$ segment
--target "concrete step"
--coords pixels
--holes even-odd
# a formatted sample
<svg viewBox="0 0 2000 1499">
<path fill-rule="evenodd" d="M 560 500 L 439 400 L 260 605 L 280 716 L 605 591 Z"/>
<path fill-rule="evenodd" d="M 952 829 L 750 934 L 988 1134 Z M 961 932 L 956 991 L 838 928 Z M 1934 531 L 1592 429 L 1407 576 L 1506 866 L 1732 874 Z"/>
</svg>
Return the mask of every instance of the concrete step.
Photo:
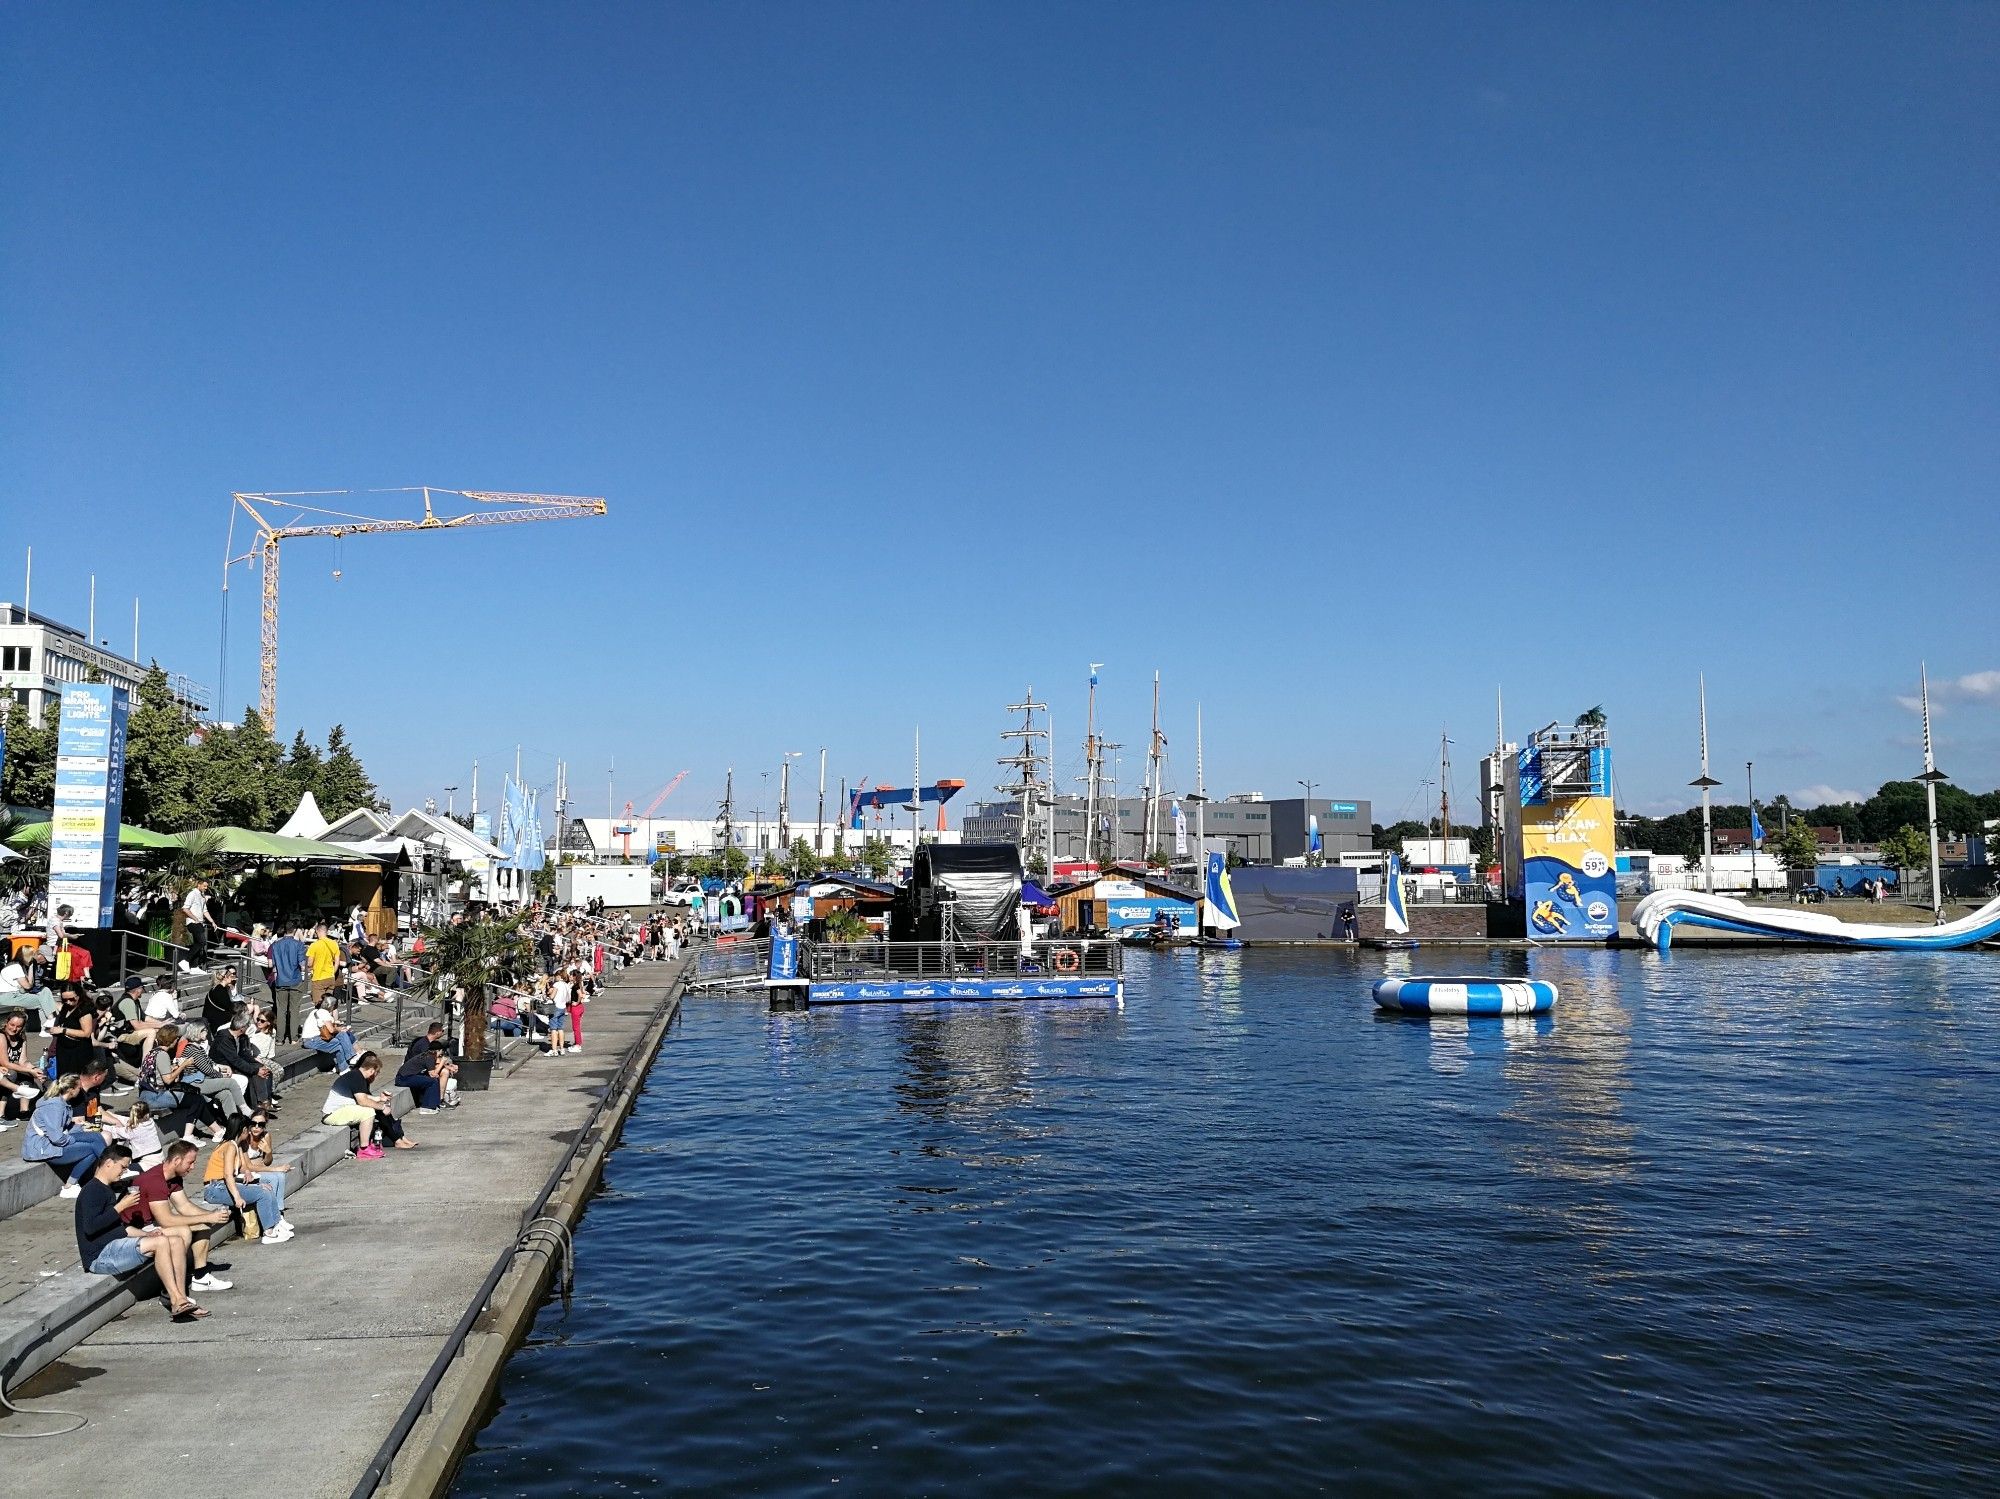
<svg viewBox="0 0 2000 1499">
<path fill-rule="evenodd" d="M 64 1179 L 44 1163 L 19 1159 L 20 1140 L 25 1137 L 26 1123 L 0 1136 L 0 1150 L 9 1150 L 13 1158 L 0 1163 L 0 1221 L 57 1197 Z M 281 1048 L 274 1059 L 277 1074 L 276 1093 L 283 1099 L 290 1084 L 333 1071 L 332 1057 L 301 1047 Z M 363 1017 L 355 1030 L 362 1049 L 387 1037 L 391 1016 Z M 126 1091 L 113 1094 L 107 1101 L 116 1113 L 136 1096 L 136 1092 Z M 401 1055 L 383 1058 L 390 1071 Z"/>
<path fill-rule="evenodd" d="M 0 1305 L 0 1389 L 12 1389 L 140 1301 L 162 1294 L 157 1277 L 149 1266 L 122 1277 L 91 1274 L 79 1266 L 63 1272 Z M 346 1158 L 348 1127 L 319 1123 L 275 1151 L 277 1161 L 297 1167 L 286 1189 L 288 1199 Z M 396 1089 L 394 1097 L 399 1118 L 414 1109 L 414 1100 L 408 1089 Z M 214 1231 L 211 1244 L 224 1244 L 237 1236 L 233 1223 Z M 69 1201 L 56 1204 L 63 1210 L 63 1231 L 73 1233 Z"/>
</svg>

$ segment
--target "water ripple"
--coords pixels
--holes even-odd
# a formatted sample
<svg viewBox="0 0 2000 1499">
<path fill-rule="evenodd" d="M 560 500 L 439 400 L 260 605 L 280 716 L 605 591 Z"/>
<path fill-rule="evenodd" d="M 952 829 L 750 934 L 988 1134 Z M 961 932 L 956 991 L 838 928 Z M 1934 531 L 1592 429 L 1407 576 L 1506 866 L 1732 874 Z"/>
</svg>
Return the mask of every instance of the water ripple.
<svg viewBox="0 0 2000 1499">
<path fill-rule="evenodd" d="M 1365 999 L 1380 962 L 1339 953 L 1250 952 L 1224 959 L 1138 954 L 1123 1006 L 882 1008 L 772 1015 L 746 1001 L 696 1000 L 671 1038 L 577 1240 L 581 1273 L 572 1303 L 547 1306 L 458 1485 L 464 1495 L 569 1496 L 646 1489 L 708 1494 L 1304 1493 L 1391 1490 L 1897 1493 L 1987 1488 L 2000 1457 L 1990 1393 L 2000 1376 L 1992 1309 L 2000 1292 L 2000 965 L 1988 953 L 1909 956 L 1749 952 L 1493 954 L 1492 972 L 1555 978 L 1565 995 L 1555 1019 L 1476 1025 L 1377 1019 Z"/>
</svg>

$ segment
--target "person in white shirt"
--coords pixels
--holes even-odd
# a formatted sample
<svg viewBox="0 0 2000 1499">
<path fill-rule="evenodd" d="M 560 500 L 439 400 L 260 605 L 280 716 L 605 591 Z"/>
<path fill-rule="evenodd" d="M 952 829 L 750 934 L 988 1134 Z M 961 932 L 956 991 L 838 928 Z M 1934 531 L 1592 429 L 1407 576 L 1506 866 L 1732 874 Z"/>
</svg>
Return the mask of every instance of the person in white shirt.
<svg viewBox="0 0 2000 1499">
<path fill-rule="evenodd" d="M 206 896 L 207 884 L 206 880 L 198 880 L 187 891 L 182 904 L 189 949 L 190 971 L 199 972 L 204 971 L 212 922 Z"/>
<path fill-rule="evenodd" d="M 15 996 L 27 992 L 28 977 L 26 968 L 16 957 L 8 961 L 4 967 L 0 967 L 0 996 Z"/>
<path fill-rule="evenodd" d="M 162 975 L 158 985 L 146 998 L 143 1009 L 144 1020 L 157 1025 L 178 1020 L 180 1015 L 180 1000 L 177 988 L 171 975 Z"/>
<path fill-rule="evenodd" d="M 344 1073 L 352 1066 L 356 1050 L 356 1043 L 350 1028 L 342 1024 L 334 1010 L 324 1005 L 316 1005 L 306 1016 L 301 1029 L 301 1044 L 308 1049 L 333 1057 L 337 1071 Z"/>
</svg>

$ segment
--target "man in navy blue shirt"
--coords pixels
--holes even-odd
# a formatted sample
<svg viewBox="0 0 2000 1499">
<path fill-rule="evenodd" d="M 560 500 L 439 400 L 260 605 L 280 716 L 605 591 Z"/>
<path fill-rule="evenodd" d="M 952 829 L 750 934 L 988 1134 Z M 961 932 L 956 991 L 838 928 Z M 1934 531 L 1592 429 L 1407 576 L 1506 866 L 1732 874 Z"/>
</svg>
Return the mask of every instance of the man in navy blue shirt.
<svg viewBox="0 0 2000 1499">
<path fill-rule="evenodd" d="M 152 1226 L 129 1228 L 120 1211 L 136 1204 L 136 1192 L 121 1198 L 113 1186 L 132 1159 L 129 1147 L 114 1143 L 106 1149 L 75 1202 L 75 1236 L 83 1269 L 92 1274 L 119 1275 L 130 1273 L 151 1259 L 167 1295 L 174 1322 L 192 1322 L 208 1314 L 187 1296 L 189 1238 L 183 1233 Z"/>
</svg>

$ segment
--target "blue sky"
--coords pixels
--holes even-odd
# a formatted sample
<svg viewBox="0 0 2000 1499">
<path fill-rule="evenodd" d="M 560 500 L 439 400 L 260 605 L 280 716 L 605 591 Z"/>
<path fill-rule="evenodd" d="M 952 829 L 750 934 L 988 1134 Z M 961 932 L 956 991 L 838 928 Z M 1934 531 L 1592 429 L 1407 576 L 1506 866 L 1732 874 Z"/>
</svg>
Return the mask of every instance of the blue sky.
<svg viewBox="0 0 2000 1499">
<path fill-rule="evenodd" d="M 620 803 L 693 770 L 665 811 L 706 814 L 731 763 L 750 795 L 786 750 L 828 747 L 831 776 L 902 782 L 921 723 L 925 774 L 990 783 L 1004 705 L 1028 685 L 1054 701 L 1064 774 L 1076 773 L 1087 662 L 1104 660 L 1103 712 L 1135 786 L 1152 671 L 1162 670 L 1175 783 L 1192 782 L 1193 701 L 1204 702 L 1211 790 L 1323 788 L 1410 810 L 1449 723 L 1467 796 L 1500 686 L 1517 730 L 1605 705 L 1629 806 L 1681 806 L 1693 763 L 1696 672 L 1706 671 L 1717 765 L 1758 761 L 1758 791 L 1865 790 L 1918 764 L 1909 694 L 1921 657 L 1941 683 L 1940 763 L 1976 790 L 2000 784 L 2000 629 L 1994 626 L 1996 415 L 2000 9 L 1990 6 L 1023 6 L 17 7 L 0 31 L 0 596 L 18 596 L 20 543 L 34 538 L 37 605 L 80 621 L 89 572 L 99 577 L 100 633 L 128 644 L 131 595 L 144 596 L 146 654 L 213 683 L 229 491 L 427 483 L 606 495 L 607 520 L 347 543 L 286 552 L 280 731 L 345 722 L 390 795 L 407 802 L 528 749 L 537 778 L 563 754 L 584 810 L 599 810 L 614 757 Z M 254 579 L 239 577 L 229 676 L 238 703 L 254 690 Z"/>
</svg>

